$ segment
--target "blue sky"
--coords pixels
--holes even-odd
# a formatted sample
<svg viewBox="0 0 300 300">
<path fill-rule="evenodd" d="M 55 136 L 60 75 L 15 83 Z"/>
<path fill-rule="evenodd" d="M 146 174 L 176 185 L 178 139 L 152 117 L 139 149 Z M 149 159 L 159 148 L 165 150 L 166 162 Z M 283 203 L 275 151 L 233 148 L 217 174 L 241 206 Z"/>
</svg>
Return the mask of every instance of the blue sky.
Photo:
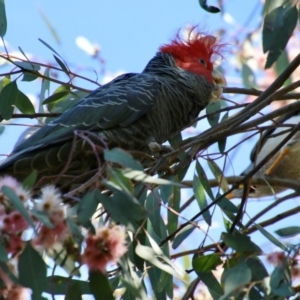
<svg viewBox="0 0 300 300">
<path fill-rule="evenodd" d="M 108 71 L 114 72 L 120 69 L 136 72 L 140 72 L 161 44 L 166 42 L 176 33 L 177 29 L 184 26 L 188 23 L 198 24 L 212 32 L 222 28 L 229 28 L 231 33 L 235 32 L 239 25 L 245 21 L 245 15 L 260 1 L 243 1 L 243 8 L 245 14 L 241 13 L 240 0 L 226 1 L 225 11 L 233 15 L 237 22 L 235 26 L 230 26 L 223 18 L 221 14 L 210 14 L 201 9 L 197 0 L 189 1 L 179 0 L 175 1 L 169 0 L 154 0 L 150 1 L 132 0 L 123 0 L 97 1 L 93 0 L 81 1 L 62 0 L 64 1 L 10 0 L 6 2 L 8 25 L 8 30 L 5 38 L 14 48 L 21 46 L 25 51 L 44 57 L 51 54 L 37 39 L 41 38 L 57 49 L 67 61 L 84 64 L 92 64 L 91 59 L 75 46 L 75 40 L 78 35 L 82 35 L 101 46 L 103 56 L 107 63 L 106 67 Z M 40 11 L 44 12 L 55 29 L 61 40 L 61 45 L 57 46 L 42 17 Z M 207 1 L 212 5 L 218 1 Z"/>
</svg>

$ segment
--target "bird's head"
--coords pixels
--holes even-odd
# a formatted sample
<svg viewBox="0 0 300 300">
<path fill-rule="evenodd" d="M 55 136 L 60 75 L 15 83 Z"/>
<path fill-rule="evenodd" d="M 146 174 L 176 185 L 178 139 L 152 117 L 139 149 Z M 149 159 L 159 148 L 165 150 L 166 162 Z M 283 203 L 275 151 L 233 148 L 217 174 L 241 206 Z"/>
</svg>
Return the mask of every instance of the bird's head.
<svg viewBox="0 0 300 300">
<path fill-rule="evenodd" d="M 178 33 L 175 38 L 168 44 L 161 46 L 159 50 L 160 52 L 167 53 L 173 56 L 178 67 L 195 74 L 199 76 L 204 76 L 211 83 L 215 83 L 221 86 L 226 86 L 226 81 L 224 76 L 213 68 L 212 56 L 215 54 L 221 55 L 221 50 L 223 45 L 218 42 L 216 37 L 211 35 L 206 35 L 198 31 L 197 27 L 193 27 L 187 31 L 187 38 L 181 38 L 180 34 Z"/>
</svg>

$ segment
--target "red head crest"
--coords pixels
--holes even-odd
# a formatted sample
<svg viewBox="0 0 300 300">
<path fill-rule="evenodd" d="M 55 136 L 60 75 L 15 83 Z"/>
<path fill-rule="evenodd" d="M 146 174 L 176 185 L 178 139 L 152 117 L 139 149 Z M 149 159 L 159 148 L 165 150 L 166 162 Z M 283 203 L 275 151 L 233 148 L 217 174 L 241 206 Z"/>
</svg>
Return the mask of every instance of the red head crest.
<svg viewBox="0 0 300 300">
<path fill-rule="evenodd" d="M 177 64 L 177 66 L 189 71 L 198 75 L 205 75 L 211 82 L 212 80 L 210 74 L 213 69 L 211 58 L 213 54 L 219 54 L 220 56 L 220 51 L 223 45 L 218 43 L 216 37 L 199 32 L 196 27 L 191 27 L 193 28 L 188 29 L 187 38 L 181 38 L 179 32 L 173 40 L 172 40 L 170 44 L 162 45 L 159 49 L 160 52 L 168 53 L 173 56 Z"/>
</svg>

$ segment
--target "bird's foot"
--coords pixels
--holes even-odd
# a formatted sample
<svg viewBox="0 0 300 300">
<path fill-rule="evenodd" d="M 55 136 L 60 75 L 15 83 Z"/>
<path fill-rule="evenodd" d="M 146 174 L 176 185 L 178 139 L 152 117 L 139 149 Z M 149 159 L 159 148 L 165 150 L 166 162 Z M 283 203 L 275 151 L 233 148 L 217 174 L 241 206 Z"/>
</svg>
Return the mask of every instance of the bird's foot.
<svg viewBox="0 0 300 300">
<path fill-rule="evenodd" d="M 161 151 L 162 147 L 161 145 L 156 142 L 150 142 L 148 145 L 149 148 L 151 152 L 156 153 Z"/>
<path fill-rule="evenodd" d="M 158 154 L 158 153 L 160 154 L 169 153 L 175 150 L 170 146 L 166 145 L 161 145 L 156 142 L 150 142 L 148 145 L 148 146 L 150 150 L 153 154 Z"/>
</svg>

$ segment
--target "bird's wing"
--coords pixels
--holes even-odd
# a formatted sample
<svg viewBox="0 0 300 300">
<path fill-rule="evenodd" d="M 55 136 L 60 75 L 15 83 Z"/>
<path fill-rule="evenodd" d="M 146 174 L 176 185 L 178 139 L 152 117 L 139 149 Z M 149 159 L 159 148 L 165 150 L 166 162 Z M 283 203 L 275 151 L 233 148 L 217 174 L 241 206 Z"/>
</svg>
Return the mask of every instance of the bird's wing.
<svg viewBox="0 0 300 300">
<path fill-rule="evenodd" d="M 27 149 L 32 150 L 55 144 L 72 139 L 74 130 L 80 130 L 99 131 L 116 127 L 117 126 L 125 127 L 137 120 L 154 106 L 157 97 L 161 90 L 161 83 L 156 77 L 145 74 L 138 74 L 130 73 L 119 76 L 111 82 L 100 87 L 84 98 L 78 103 L 53 121 L 44 126 L 29 138 L 14 149 L 13 153 L 22 152 Z"/>
<path fill-rule="evenodd" d="M 277 128 L 272 128 L 264 131 L 263 135 L 261 137 L 255 145 L 252 150 L 250 155 L 250 159 L 252 163 L 254 163 L 259 152 L 267 142 L 269 138 L 273 138 L 272 135 L 275 134 L 275 132 Z M 276 123 L 281 124 L 285 123 L 287 121 L 293 117 L 300 114 L 300 110 L 296 110 L 286 114 L 276 119 Z M 286 134 L 286 130 L 284 129 L 283 128 L 282 134 Z M 279 132 L 278 135 L 276 133 L 276 136 L 277 136 L 281 134 Z M 287 128 L 286 128 L 287 130 L 289 129 Z"/>
</svg>

